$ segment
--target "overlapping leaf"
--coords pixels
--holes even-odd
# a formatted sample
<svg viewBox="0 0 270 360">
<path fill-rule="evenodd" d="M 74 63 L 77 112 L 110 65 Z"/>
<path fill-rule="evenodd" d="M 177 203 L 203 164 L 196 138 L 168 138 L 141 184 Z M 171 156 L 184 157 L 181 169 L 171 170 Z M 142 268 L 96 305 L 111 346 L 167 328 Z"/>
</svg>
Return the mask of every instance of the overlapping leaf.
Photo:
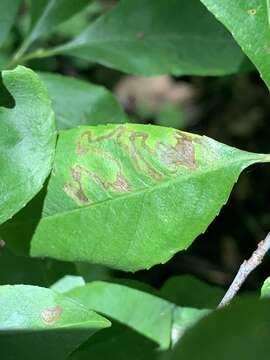
<svg viewBox="0 0 270 360">
<path fill-rule="evenodd" d="M 54 168 L 49 184 L 41 221 L 38 225 L 32 241 L 32 256 L 48 256 L 71 261 L 87 261 L 129 271 L 134 271 L 167 261 L 178 251 L 187 248 L 197 236 L 205 230 L 227 200 L 233 186 L 242 170 L 253 163 L 269 161 L 269 155 L 247 153 L 219 143 L 209 138 L 182 132 L 172 129 L 148 125 L 134 125 L 128 124 L 78 128 L 60 132 Z"/>
<path fill-rule="evenodd" d="M 270 320 L 270 300 L 261 301 L 247 300 L 243 302 L 231 305 L 221 310 L 214 312 L 199 322 L 192 328 L 185 333 L 172 352 L 161 358 L 165 360 L 191 359 L 212 360 L 216 359 L 225 360 L 229 359 L 248 360 L 258 359 L 267 360 L 269 357 L 270 346 L 269 342 Z"/>
<path fill-rule="evenodd" d="M 75 127 L 79 125 L 94 125 L 110 123 L 119 123 L 127 121 L 127 117 L 119 104 L 112 94 L 102 86 L 98 86 L 87 82 L 50 73 L 39 73 L 39 76 L 46 86 L 52 99 L 52 105 L 56 115 L 56 124 L 59 129 Z"/>
<path fill-rule="evenodd" d="M 267 0 L 247 0 L 243 1 L 227 0 L 215 1 L 217 0 L 201 0 L 214 15 L 227 27 L 243 50 L 256 66 L 260 72 L 261 76 L 270 89 L 270 74 L 269 70 L 270 66 L 270 50 L 269 46 L 270 42 L 269 19 L 270 15 L 267 10 Z"/>
<path fill-rule="evenodd" d="M 20 285 L 12 286 L 0 286 L 0 356 L 4 359 L 24 358 L 30 360 L 54 358 L 60 359 L 65 359 L 82 343 L 97 331 L 110 325 L 109 321 L 78 303 L 60 294 L 54 292 L 48 289 L 31 286 Z"/>
<path fill-rule="evenodd" d="M 178 339 L 184 332 L 188 328 L 198 321 L 202 317 L 208 314 L 209 310 L 201 310 L 182 307 L 177 307 L 176 305 L 151 294 L 135 289 L 120 284 L 96 281 L 81 287 L 77 287 L 64 294 L 69 297 L 81 303 L 87 308 L 103 314 L 129 327 L 158 344 L 163 349 L 168 349 L 175 338 Z"/>
<path fill-rule="evenodd" d="M 0 224 L 7 220 L 25 205 L 41 188 L 51 169 L 55 148 L 56 132 L 51 102 L 46 89 L 35 73 L 31 70 L 20 66 L 12 71 L 3 71 L 2 74 L 4 84 L 15 100 L 15 107 L 11 109 L 0 107 L 0 167 L 1 171 L 0 176 Z"/>
<path fill-rule="evenodd" d="M 220 75 L 237 72 L 242 68 L 245 57 L 231 36 L 197 0 L 143 0 L 123 0 L 114 9 L 103 16 L 96 22 L 88 27 L 83 33 L 69 43 L 46 53 L 48 54 L 66 54 L 73 55 L 130 73 L 146 75 L 151 75 L 165 73 L 171 73 L 175 75 L 185 74 L 208 75 Z"/>
</svg>

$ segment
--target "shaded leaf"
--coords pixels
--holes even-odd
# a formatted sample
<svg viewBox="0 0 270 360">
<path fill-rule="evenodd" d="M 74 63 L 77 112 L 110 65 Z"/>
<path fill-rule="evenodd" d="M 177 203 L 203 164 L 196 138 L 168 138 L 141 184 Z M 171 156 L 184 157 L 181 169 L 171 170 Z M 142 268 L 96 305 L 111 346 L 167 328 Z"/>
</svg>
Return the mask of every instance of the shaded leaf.
<svg viewBox="0 0 270 360">
<path fill-rule="evenodd" d="M 16 16 L 21 0 L 11 0 L 13 1 L 7 0 L 1 0 L 0 3 L 0 46 L 6 38 L 12 26 Z"/>
<path fill-rule="evenodd" d="M 127 118 L 118 102 L 108 90 L 101 86 L 94 85 L 88 82 L 50 73 L 39 73 L 40 78 L 45 84 L 52 99 L 52 103 L 56 116 L 56 124 L 59 129 L 70 128 L 80 125 L 96 125 L 100 124 L 126 122 Z"/>
<path fill-rule="evenodd" d="M 213 0 L 201 0 L 214 15 L 227 27 L 243 50 L 258 69 L 263 79 L 270 88 L 270 74 L 269 70 L 270 64 L 270 51 L 269 47 L 270 41 L 270 35 L 267 11 L 267 1 L 255 0 L 236 1 L 232 0 L 223 0 L 219 1 Z"/>
<path fill-rule="evenodd" d="M 248 153 L 219 143 L 209 138 L 158 126 L 128 124 L 91 127 L 82 127 L 60 132 L 54 168 L 48 187 L 42 218 L 38 225 L 31 243 L 31 252 L 33 256 L 47 256 L 70 261 L 89 261 L 128 271 L 134 271 L 165 262 L 180 250 L 187 248 L 198 235 L 204 231 L 226 202 L 233 186 L 242 170 L 253 163 L 269 161 L 269 155 Z"/>
<path fill-rule="evenodd" d="M 24 256 L 17 256 L 12 253 L 5 248 L 0 250 L 0 262 L 1 266 L 0 277 L 0 285 L 11 284 L 29 284 L 47 287 L 66 274 L 75 274 L 76 270 L 74 264 L 61 262 L 50 259 L 35 259 Z"/>
<path fill-rule="evenodd" d="M 37 76 L 32 70 L 20 66 L 12 71 L 3 71 L 2 74 L 4 85 L 14 98 L 16 105 L 13 109 L 0 108 L 0 166 L 1 170 L 0 183 L 0 224 L 7 220 L 23 207 L 31 198 L 35 196 L 42 186 L 51 169 L 55 147 L 56 133 L 54 121 L 54 115 L 51 107 L 51 103 L 46 89 Z"/>
<path fill-rule="evenodd" d="M 211 285 L 192 276 L 188 275 L 184 275 L 182 276 L 177 276 L 169 278 L 164 285 L 161 290 L 161 296 L 170 301 L 180 306 L 190 307 L 195 308 L 203 309 L 216 308 L 219 303 L 223 297 L 225 292 L 224 289 Z"/>
<path fill-rule="evenodd" d="M 151 341 L 145 337 L 141 336 L 140 334 L 129 328 L 114 322 L 110 328 L 98 333 L 75 351 L 67 360 L 107 360 L 113 358 L 119 360 L 158 360 L 161 352 L 156 349 L 156 345 Z"/>
<path fill-rule="evenodd" d="M 12 286 L 0 286 L 0 352 L 1 358 L 6 359 L 24 358 L 29 360 L 54 358 L 57 359 L 66 359 L 66 357 L 90 336 L 97 331 L 110 325 L 109 321 L 92 311 L 86 309 L 82 305 L 48 289 L 22 285 Z"/>
<path fill-rule="evenodd" d="M 176 75 L 186 74 L 207 75 L 222 75 L 237 72 L 242 68 L 245 57 L 231 36 L 197 0 L 170 0 L 169 5 L 167 0 L 126 0 L 120 2 L 116 7 L 92 24 L 80 35 L 70 42 L 55 49 L 49 50 L 48 54 L 64 54 L 73 55 L 133 74 L 152 75 L 156 74 L 169 73 Z"/>
<path fill-rule="evenodd" d="M 175 347 L 173 351 L 162 358 L 168 360 L 190 359 L 211 360 L 221 359 L 219 360 L 236 359 L 241 360 L 268 359 L 270 348 L 269 340 L 270 322 L 270 300 L 253 301 L 249 300 L 244 302 L 234 304 L 212 313 L 200 321 L 193 327 L 184 334 L 180 341 Z"/>
</svg>

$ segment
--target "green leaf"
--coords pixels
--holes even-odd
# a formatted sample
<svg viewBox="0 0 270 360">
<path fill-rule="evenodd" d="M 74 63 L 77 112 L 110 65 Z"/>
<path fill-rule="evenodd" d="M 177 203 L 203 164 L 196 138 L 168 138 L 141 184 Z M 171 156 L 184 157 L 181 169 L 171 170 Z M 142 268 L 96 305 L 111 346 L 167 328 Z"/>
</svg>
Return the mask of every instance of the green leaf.
<svg viewBox="0 0 270 360">
<path fill-rule="evenodd" d="M 188 275 L 182 276 L 177 276 L 169 278 L 164 285 L 161 290 L 161 296 L 170 301 L 181 306 L 203 309 L 208 308 L 216 308 L 224 295 L 224 290 L 218 287 L 210 285 L 192 276 Z"/>
<path fill-rule="evenodd" d="M 169 349 L 172 340 L 181 336 L 184 331 L 209 312 L 209 310 L 202 310 L 176 307 L 176 305 L 151 294 L 127 286 L 114 283 L 95 281 L 81 287 L 77 287 L 70 291 L 65 293 L 69 297 L 81 303 L 87 308 L 101 313 L 129 327 L 153 341 L 159 345 L 161 349 Z"/>
<path fill-rule="evenodd" d="M 270 277 L 269 277 L 264 281 L 261 291 L 261 296 L 262 298 L 267 297 L 265 298 L 270 297 Z"/>
<path fill-rule="evenodd" d="M 80 80 L 59 75 L 47 73 L 39 73 L 40 78 L 45 84 L 52 99 L 52 103 L 56 116 L 56 121 L 58 129 L 70 128 L 85 124 L 94 125 L 100 124 L 126 122 L 127 118 L 118 102 L 108 90 L 101 86 L 94 85 Z"/>
<path fill-rule="evenodd" d="M 244 0 L 246 1 L 224 0 L 217 1 L 215 0 L 201 0 L 214 15 L 227 27 L 243 50 L 258 69 L 263 79 L 270 89 L 270 74 L 269 70 L 270 66 L 270 51 L 269 47 L 270 41 L 270 35 L 267 11 L 267 0 Z"/>
<path fill-rule="evenodd" d="M 0 357 L 6 360 L 22 358 L 32 360 L 40 359 L 44 360 L 49 358 L 58 359 L 64 359 L 82 343 L 97 331 L 110 325 L 109 321 L 94 312 L 87 309 L 80 304 L 60 294 L 58 294 L 48 289 L 31 286 L 22 285 L 12 286 L 0 286 Z"/>
<path fill-rule="evenodd" d="M 115 8 L 100 18 L 75 39 L 64 45 L 40 54 L 40 56 L 46 56 L 54 54 L 64 54 L 73 55 L 133 74 L 151 75 L 169 73 L 176 75 L 188 74 L 201 75 L 221 75 L 238 72 L 242 68 L 245 57 L 238 46 L 224 27 L 220 25 L 198 0 L 171 0 L 169 5 L 167 0 L 126 0 L 120 2 Z"/>
<path fill-rule="evenodd" d="M 15 102 L 15 107 L 11 109 L 0 107 L 0 167 L 1 171 L 0 182 L 0 224 L 10 218 L 26 204 L 41 188 L 51 169 L 55 149 L 56 133 L 54 118 L 54 114 L 51 107 L 51 103 L 46 89 L 34 72 L 21 66 L 12 71 L 3 71 L 2 74 L 4 85 L 14 98 Z"/>
<path fill-rule="evenodd" d="M 28 46 L 34 41 L 42 36 L 49 34 L 54 28 L 56 26 L 67 20 L 73 16 L 80 11 L 89 4 L 90 0 L 78 0 L 74 1 L 66 0 L 30 0 L 31 6 L 31 27 L 30 32 L 26 41 Z"/>
<path fill-rule="evenodd" d="M 0 45 L 3 45 L 2 44 L 6 38 L 14 22 L 21 0 L 11 0 L 13 1 L 7 0 L 1 0 L 0 3 Z"/>
<path fill-rule="evenodd" d="M 71 275 L 67 275 L 65 276 L 53 284 L 50 288 L 55 291 L 59 293 L 64 293 L 73 289 L 74 288 L 79 287 L 85 285 L 85 283 L 84 279 L 80 276 Z"/>
<path fill-rule="evenodd" d="M 226 202 L 233 186 L 242 170 L 253 163 L 269 161 L 269 155 L 248 153 L 219 143 L 209 138 L 183 132 L 168 128 L 146 125 L 127 124 L 92 127 L 82 127 L 60 132 L 53 172 L 49 182 L 42 218 L 38 225 L 31 244 L 31 252 L 33 256 L 47 256 L 70 261 L 86 261 L 105 265 L 127 271 L 134 271 L 166 262 L 177 252 L 188 247 L 198 235 L 204 232 Z"/>
<path fill-rule="evenodd" d="M 175 305 L 150 294 L 118 284 L 97 281 L 87 284 L 82 287 L 78 287 L 66 293 L 67 296 L 83 304 L 86 308 L 94 310 L 118 321 L 132 328 L 138 332 L 159 344 L 163 348 L 168 348 L 170 344 L 171 330 L 173 312 Z"/>
<path fill-rule="evenodd" d="M 252 360 L 256 359 L 265 360 L 269 359 L 270 344 L 269 343 L 270 319 L 270 300 L 253 301 L 249 300 L 244 302 L 234 304 L 212 313 L 200 321 L 192 328 L 185 333 L 178 344 L 175 347 L 173 351 L 162 359 L 170 360 L 189 359 L 212 360 L 226 360 L 230 359 L 245 360 Z"/>
</svg>

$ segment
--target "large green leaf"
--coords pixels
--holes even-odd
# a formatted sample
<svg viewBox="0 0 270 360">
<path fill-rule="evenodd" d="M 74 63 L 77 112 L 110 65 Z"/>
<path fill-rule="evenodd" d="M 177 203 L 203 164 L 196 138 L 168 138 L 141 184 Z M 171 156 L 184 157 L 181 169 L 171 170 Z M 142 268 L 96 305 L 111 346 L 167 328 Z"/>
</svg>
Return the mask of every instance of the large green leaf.
<svg viewBox="0 0 270 360">
<path fill-rule="evenodd" d="M 227 27 L 243 50 L 257 67 L 262 77 L 268 86 L 270 88 L 270 50 L 269 46 L 270 42 L 270 38 L 269 23 L 267 11 L 267 0 L 218 0 L 201 0 L 214 15 Z"/>
<path fill-rule="evenodd" d="M 127 121 L 127 118 L 118 102 L 110 92 L 103 87 L 79 80 L 59 75 L 47 73 L 39 73 L 40 77 L 46 86 L 52 99 L 52 103 L 56 116 L 56 123 L 59 128 L 70 128 L 85 124 L 93 125 L 111 123 L 119 123 Z"/>
<path fill-rule="evenodd" d="M 81 127 L 60 132 L 53 171 L 48 187 L 42 218 L 38 225 L 31 244 L 33 256 L 47 256 L 70 261 L 87 261 L 129 271 L 150 267 L 158 263 L 164 263 L 178 251 L 187 248 L 198 235 L 204 231 L 226 202 L 233 186 L 242 170 L 253 163 L 269 161 L 269 155 L 248 153 L 219 143 L 209 138 L 158 126 L 128 124 L 91 127 Z"/>
<path fill-rule="evenodd" d="M 76 287 L 70 291 L 65 293 L 69 297 L 81 303 L 87 308 L 101 313 L 108 317 L 112 318 L 135 330 L 158 344 L 163 349 L 169 348 L 172 340 L 179 337 L 187 328 L 191 326 L 203 316 L 207 314 L 209 310 L 202 310 L 176 307 L 176 305 L 151 294 L 120 284 L 96 281 L 81 287 Z"/>
<path fill-rule="evenodd" d="M 7 0 L 1 0 L 0 3 L 0 45 L 2 44 L 8 34 L 9 31 L 15 19 L 21 0 L 11 0 L 13 1 Z"/>
<path fill-rule="evenodd" d="M 21 285 L 15 286 L 0 286 L 0 354 L 1 358 L 7 360 L 24 358 L 31 360 L 42 359 L 46 360 L 50 358 L 59 360 L 64 359 L 69 355 L 82 343 L 97 331 L 110 325 L 109 321 L 94 312 L 87 309 L 80 304 L 60 294 L 54 292 L 48 289 L 31 286 Z"/>
<path fill-rule="evenodd" d="M 234 304 L 214 312 L 200 321 L 192 328 L 185 333 L 178 344 L 175 347 L 171 354 L 168 354 L 161 359 L 171 360 L 188 359 L 213 360 L 226 360 L 230 359 L 245 360 L 252 360 L 256 359 L 265 360 L 269 360 L 270 342 L 269 344 L 270 321 L 270 300 L 253 301 L 249 300 L 244 302 Z"/>
<path fill-rule="evenodd" d="M 241 69 L 245 57 L 226 29 L 222 27 L 208 11 L 202 6 L 198 0 L 145 0 L 123 0 L 112 10 L 93 23 L 80 35 L 69 43 L 39 55 L 66 54 L 73 55 L 130 73 L 148 75 L 171 73 L 175 75 L 186 74 L 209 75 L 220 75 L 237 72 Z"/>
<path fill-rule="evenodd" d="M 0 167 L 1 171 L 0 180 L 0 224 L 7 220 L 23 207 L 39 191 L 43 184 L 51 169 L 55 148 L 56 132 L 54 120 L 54 114 L 51 107 L 51 102 L 46 89 L 35 73 L 31 70 L 20 66 L 12 71 L 2 71 L 3 82 L 5 86 L 14 98 L 15 102 L 15 107 L 11 109 L 0 107 Z"/>
</svg>

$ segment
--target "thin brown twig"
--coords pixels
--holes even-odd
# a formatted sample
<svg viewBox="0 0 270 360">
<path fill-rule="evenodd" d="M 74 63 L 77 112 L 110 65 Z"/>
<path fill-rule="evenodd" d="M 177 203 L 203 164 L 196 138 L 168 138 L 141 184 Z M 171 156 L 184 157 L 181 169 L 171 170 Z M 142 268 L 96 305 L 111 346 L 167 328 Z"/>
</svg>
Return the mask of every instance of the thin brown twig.
<svg viewBox="0 0 270 360">
<path fill-rule="evenodd" d="M 249 260 L 245 260 L 240 267 L 231 285 L 218 306 L 218 308 L 224 307 L 224 306 L 228 305 L 235 296 L 246 279 L 251 272 L 259 265 L 260 265 L 265 255 L 270 248 L 270 234 L 269 232 L 265 239 L 259 243 L 257 249 L 253 253 Z"/>
</svg>

